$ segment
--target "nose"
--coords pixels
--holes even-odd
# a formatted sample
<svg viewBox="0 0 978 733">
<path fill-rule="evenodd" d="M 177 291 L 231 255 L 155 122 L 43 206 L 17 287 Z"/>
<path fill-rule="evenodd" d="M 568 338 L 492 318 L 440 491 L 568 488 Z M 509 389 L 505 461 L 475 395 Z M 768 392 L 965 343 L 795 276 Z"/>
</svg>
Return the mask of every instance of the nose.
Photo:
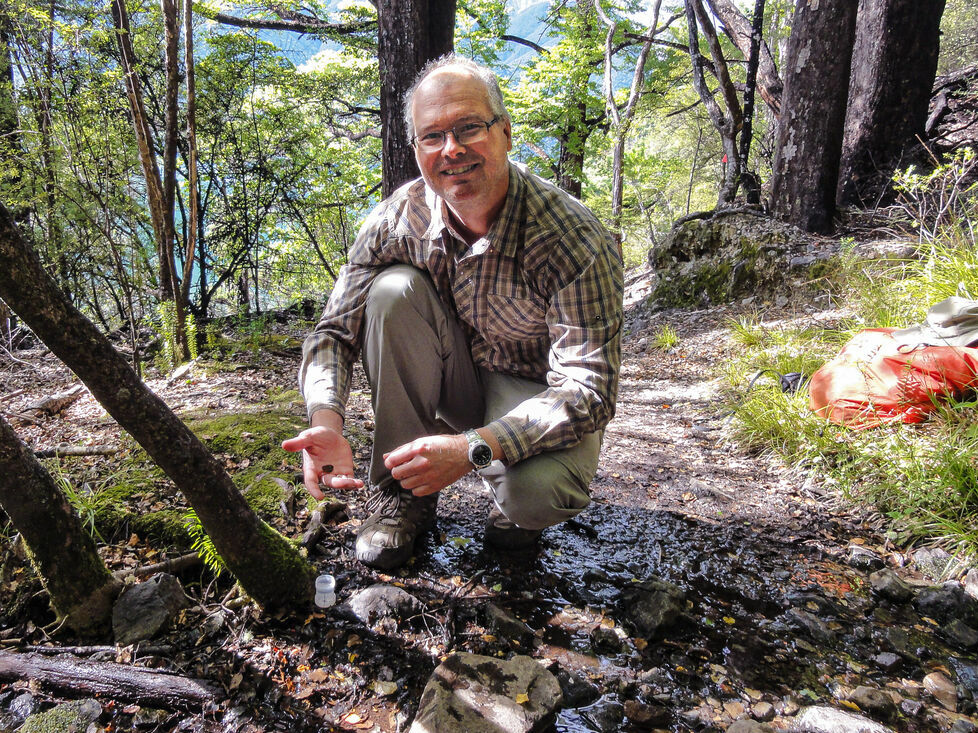
<svg viewBox="0 0 978 733">
<path fill-rule="evenodd" d="M 465 150 L 465 146 L 458 141 L 453 131 L 448 130 L 445 134 L 445 139 L 442 150 L 442 154 L 448 157 L 456 155 Z"/>
</svg>

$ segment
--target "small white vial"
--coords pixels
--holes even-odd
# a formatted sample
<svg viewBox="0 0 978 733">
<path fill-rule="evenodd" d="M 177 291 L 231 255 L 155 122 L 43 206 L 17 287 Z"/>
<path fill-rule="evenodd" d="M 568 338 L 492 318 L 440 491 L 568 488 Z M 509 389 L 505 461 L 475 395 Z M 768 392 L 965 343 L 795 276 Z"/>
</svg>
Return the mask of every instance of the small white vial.
<svg viewBox="0 0 978 733">
<path fill-rule="evenodd" d="M 336 602 L 335 588 L 336 584 L 333 576 L 329 574 L 323 574 L 317 577 L 315 584 L 315 597 L 314 601 L 317 607 L 326 608 L 333 606 Z"/>
</svg>

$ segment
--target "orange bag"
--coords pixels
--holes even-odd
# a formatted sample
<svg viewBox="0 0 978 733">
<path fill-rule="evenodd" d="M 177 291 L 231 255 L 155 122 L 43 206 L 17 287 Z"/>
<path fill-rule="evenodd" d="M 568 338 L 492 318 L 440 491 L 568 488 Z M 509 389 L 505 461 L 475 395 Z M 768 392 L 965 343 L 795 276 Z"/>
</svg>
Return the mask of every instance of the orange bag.
<svg viewBox="0 0 978 733">
<path fill-rule="evenodd" d="M 978 386 L 978 348 L 958 346 L 933 346 L 900 343 L 892 334 L 898 329 L 867 329 L 854 336 L 836 357 L 819 368 L 812 376 L 809 384 L 810 406 L 815 413 L 833 422 L 859 428 L 869 428 L 897 422 L 914 423 L 923 421 L 944 399 L 960 397 L 967 389 Z"/>
</svg>

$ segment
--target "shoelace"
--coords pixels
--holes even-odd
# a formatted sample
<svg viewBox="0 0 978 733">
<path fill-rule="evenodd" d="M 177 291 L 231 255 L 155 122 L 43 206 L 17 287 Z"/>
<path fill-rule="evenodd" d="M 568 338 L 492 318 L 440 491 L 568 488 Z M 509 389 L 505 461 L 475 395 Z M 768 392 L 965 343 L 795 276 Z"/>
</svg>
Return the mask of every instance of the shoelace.
<svg viewBox="0 0 978 733">
<path fill-rule="evenodd" d="M 401 509 L 401 491 L 395 483 L 389 483 L 389 484 L 378 486 L 367 500 L 365 507 L 368 513 L 373 513 L 382 510 L 386 510 L 384 514 L 388 514 L 396 515 Z"/>
</svg>

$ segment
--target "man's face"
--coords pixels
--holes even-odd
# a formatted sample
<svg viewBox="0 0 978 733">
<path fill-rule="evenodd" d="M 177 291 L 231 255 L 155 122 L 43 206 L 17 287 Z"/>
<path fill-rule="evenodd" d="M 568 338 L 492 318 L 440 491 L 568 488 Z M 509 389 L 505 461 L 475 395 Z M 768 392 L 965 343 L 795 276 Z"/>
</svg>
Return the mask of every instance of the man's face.
<svg viewBox="0 0 978 733">
<path fill-rule="evenodd" d="M 486 139 L 463 147 L 451 133 L 447 135 L 443 146 L 439 151 L 429 152 L 416 147 L 416 158 L 423 177 L 428 186 L 443 198 L 463 224 L 476 230 L 485 218 L 494 219 L 502 205 L 508 189 L 508 166 L 507 153 L 512 146 L 509 120 L 499 120 L 489 130 Z M 416 135 L 421 136 L 429 132 L 451 129 L 464 122 L 489 121 L 493 118 L 486 89 L 481 81 L 464 70 L 449 66 L 433 72 L 416 91 L 413 103 L 413 117 Z"/>
</svg>

